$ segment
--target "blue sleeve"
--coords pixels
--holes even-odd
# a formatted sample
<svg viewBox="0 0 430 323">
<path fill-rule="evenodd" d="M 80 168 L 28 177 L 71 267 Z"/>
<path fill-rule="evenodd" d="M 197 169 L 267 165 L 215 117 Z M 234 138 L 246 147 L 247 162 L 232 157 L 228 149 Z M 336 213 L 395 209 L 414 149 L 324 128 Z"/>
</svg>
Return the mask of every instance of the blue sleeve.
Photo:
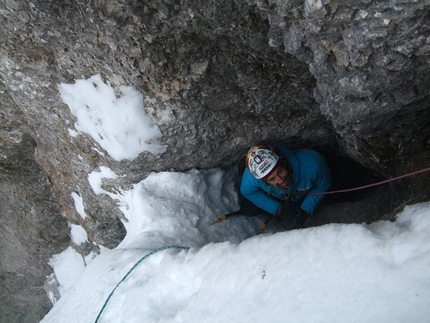
<svg viewBox="0 0 430 323">
<path fill-rule="evenodd" d="M 312 215 L 315 209 L 320 203 L 324 196 L 324 194 L 314 194 L 316 193 L 320 193 L 328 191 L 331 185 L 331 176 L 329 167 L 324 157 L 320 155 L 319 162 L 311 178 L 312 186 L 311 190 L 308 193 L 301 205 L 301 209 Z"/>
<path fill-rule="evenodd" d="M 240 190 L 243 196 L 250 201 L 255 205 L 260 208 L 274 215 L 281 204 L 281 203 L 269 197 L 260 185 L 267 185 L 261 183 L 262 181 L 254 178 L 246 168 L 245 170 L 242 179 Z"/>
<path fill-rule="evenodd" d="M 279 146 L 277 146 L 276 149 L 276 153 L 280 156 L 284 158 L 285 158 L 285 156 L 292 153 L 292 151 L 287 147 L 283 145 Z"/>
</svg>

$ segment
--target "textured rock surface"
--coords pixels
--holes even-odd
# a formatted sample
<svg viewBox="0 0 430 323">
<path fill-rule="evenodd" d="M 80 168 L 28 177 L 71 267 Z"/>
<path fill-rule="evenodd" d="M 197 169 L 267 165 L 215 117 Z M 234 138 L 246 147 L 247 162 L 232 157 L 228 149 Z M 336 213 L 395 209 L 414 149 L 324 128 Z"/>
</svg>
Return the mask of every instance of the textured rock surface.
<svg viewBox="0 0 430 323">
<path fill-rule="evenodd" d="M 104 166 L 111 168 L 119 177 L 106 183 L 105 189 L 126 188 L 144 178 L 149 172 L 171 169 L 182 171 L 192 168 L 229 167 L 240 160 L 249 145 L 259 140 L 284 141 L 292 147 L 313 147 L 326 154 L 332 166 L 337 187 L 362 184 L 429 166 L 430 154 L 430 18 L 428 1 L 252 0 L 128 0 L 56 1 L 0 0 L 0 93 L 1 245 L 2 322 L 37 322 L 50 305 L 43 293 L 43 278 L 52 272 L 46 264 L 51 255 L 64 249 L 68 242 L 67 221 L 84 226 L 91 242 L 114 248 L 124 236 L 120 212 L 108 196 L 96 196 L 88 183 L 87 174 Z M 163 132 L 162 142 L 168 145 L 168 151 L 160 156 L 144 153 L 134 160 L 117 161 L 95 152 L 104 150 L 87 135 L 69 136 L 68 128 L 73 128 L 75 118 L 60 98 L 57 85 L 89 77 L 99 73 L 114 86 L 126 85 L 133 86 L 144 94 L 146 111 Z M 391 192 L 381 188 L 370 194 L 324 207 L 322 221 L 371 221 L 363 210 L 374 210 L 376 215 L 388 217 L 397 206 L 429 199 L 428 174 L 390 186 Z M 82 195 L 87 215 L 84 221 L 75 211 L 72 192 Z M 32 303 L 33 313 L 20 315 L 27 302 Z M 344 219 L 345 208 L 351 210 L 352 218 Z M 18 264 L 15 255 L 23 259 Z"/>
<path fill-rule="evenodd" d="M 2 102 L 0 140 L 1 157 L 0 162 L 0 212 L 1 216 L 0 235 L 0 253 L 1 257 L 0 266 L 0 322 L 33 322 L 44 315 L 52 306 L 43 287 L 47 276 L 52 270 L 47 264 L 51 254 L 60 252 L 66 248 L 69 242 L 67 221 L 60 215 L 60 205 L 52 196 L 49 182 L 35 162 L 33 156 L 36 143 L 25 131 L 25 127 L 22 123 L 23 118 L 13 101 L 3 91 Z"/>
</svg>

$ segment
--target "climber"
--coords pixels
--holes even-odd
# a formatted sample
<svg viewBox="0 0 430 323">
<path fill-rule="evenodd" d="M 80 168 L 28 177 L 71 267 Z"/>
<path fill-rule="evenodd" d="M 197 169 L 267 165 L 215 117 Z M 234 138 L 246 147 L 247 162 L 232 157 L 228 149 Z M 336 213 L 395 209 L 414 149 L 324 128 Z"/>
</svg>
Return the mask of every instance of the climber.
<svg viewBox="0 0 430 323">
<path fill-rule="evenodd" d="M 331 177 L 328 165 L 323 156 L 311 149 L 304 149 L 293 151 L 284 146 L 273 148 L 265 144 L 259 144 L 252 147 L 246 155 L 246 166 L 241 183 L 240 190 L 244 198 L 241 203 L 240 213 L 250 216 L 265 213 L 273 216 L 289 229 L 296 229 L 305 227 L 306 220 L 313 214 L 315 209 L 320 203 L 324 196 L 323 192 L 327 192 L 331 184 Z"/>
</svg>

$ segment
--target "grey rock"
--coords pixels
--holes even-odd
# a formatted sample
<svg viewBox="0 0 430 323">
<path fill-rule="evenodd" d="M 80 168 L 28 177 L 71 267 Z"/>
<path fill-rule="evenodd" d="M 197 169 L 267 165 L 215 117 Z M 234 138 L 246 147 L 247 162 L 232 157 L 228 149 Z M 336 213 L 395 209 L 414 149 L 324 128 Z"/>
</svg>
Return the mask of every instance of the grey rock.
<svg viewBox="0 0 430 323">
<path fill-rule="evenodd" d="M 113 248 L 125 237 L 122 215 L 109 195 L 95 195 L 86 178 L 88 174 L 102 166 L 108 167 L 120 176 L 104 183 L 104 189 L 113 191 L 133 185 L 153 171 L 201 169 L 216 167 L 228 168 L 242 162 L 247 148 L 256 141 L 284 142 L 293 148 L 312 147 L 326 155 L 334 171 L 335 187 L 349 187 L 399 175 L 428 166 L 430 158 L 430 18 L 428 1 L 388 1 L 236 0 L 180 1 L 176 0 L 52 1 L 0 0 L 0 128 L 1 264 L 0 268 L 2 305 L 0 317 L 2 322 L 37 322 L 51 306 L 43 289 L 44 278 L 52 273 L 47 260 L 70 245 L 67 222 L 82 225 L 91 243 L 77 251 L 83 254 L 97 250 L 97 245 Z M 71 138 L 68 131 L 76 120 L 59 96 L 57 85 L 89 77 L 98 73 L 115 87 L 132 85 L 143 94 L 145 111 L 163 132 L 162 143 L 168 145 L 167 152 L 158 156 L 145 152 L 133 160 L 116 161 L 109 157 L 97 143 L 86 134 Z M 323 208 L 318 225 L 329 222 L 347 223 L 391 218 L 402 205 L 430 199 L 427 173 L 378 190 L 356 195 L 349 198 L 339 197 Z M 75 209 L 72 192 L 78 193 L 83 198 L 87 216 L 84 220 Z M 31 304 L 32 313 L 21 310 Z M 350 218 L 343 217 L 345 209 L 350 211 Z M 17 263 L 14 255 L 19 255 L 22 261 Z M 375 218 L 366 218 L 366 214 L 375 214 Z"/>
</svg>

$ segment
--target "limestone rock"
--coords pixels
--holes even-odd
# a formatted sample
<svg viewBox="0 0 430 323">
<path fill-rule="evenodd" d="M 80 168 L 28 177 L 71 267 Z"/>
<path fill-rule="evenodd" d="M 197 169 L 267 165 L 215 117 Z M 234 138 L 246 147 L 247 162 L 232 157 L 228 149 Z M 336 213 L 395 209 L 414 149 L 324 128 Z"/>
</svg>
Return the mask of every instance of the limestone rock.
<svg viewBox="0 0 430 323">
<path fill-rule="evenodd" d="M 241 161 L 248 147 L 256 141 L 284 142 L 293 148 L 312 147 L 325 154 L 336 172 L 335 178 L 339 186 L 352 186 L 367 181 L 391 177 L 428 166 L 430 158 L 430 18 L 428 1 L 250 0 L 119 0 L 70 1 L 10 0 L 0 2 L 0 141 L 1 197 L 0 216 L 1 276 L 2 322 L 37 322 L 51 306 L 43 290 L 43 278 L 52 272 L 47 263 L 50 256 L 65 249 L 69 243 L 67 222 L 82 225 L 91 241 L 80 252 L 97 251 L 97 244 L 113 249 L 125 235 L 121 220 L 122 215 L 109 195 L 96 195 L 87 179 L 88 174 L 103 167 L 109 168 L 119 176 L 104 183 L 104 189 L 112 191 L 132 185 L 145 178 L 150 172 L 172 169 L 183 171 L 194 168 L 229 167 Z M 159 156 L 144 152 L 133 160 L 114 161 L 89 135 L 70 136 L 76 118 L 59 96 L 58 84 L 88 78 L 97 74 L 114 87 L 132 86 L 143 94 L 145 111 L 162 130 L 162 144 L 168 145 L 167 151 Z M 376 211 L 387 217 L 400 205 L 429 199 L 428 174 L 389 187 L 397 198 L 390 197 L 387 190 L 377 191 L 371 203 L 385 205 Z M 363 220 L 362 206 L 370 203 L 348 200 L 348 209 L 353 211 L 356 204 L 356 220 Z M 83 219 L 75 208 L 72 192 L 82 197 L 87 217 Z M 34 310 L 25 317 L 20 309 L 28 308 L 25 298 Z M 347 222 L 340 216 L 326 220 Z M 332 210 L 344 210 L 345 206 L 339 205 Z M 20 264 L 14 260 L 15 255 L 20 255 Z"/>
</svg>

